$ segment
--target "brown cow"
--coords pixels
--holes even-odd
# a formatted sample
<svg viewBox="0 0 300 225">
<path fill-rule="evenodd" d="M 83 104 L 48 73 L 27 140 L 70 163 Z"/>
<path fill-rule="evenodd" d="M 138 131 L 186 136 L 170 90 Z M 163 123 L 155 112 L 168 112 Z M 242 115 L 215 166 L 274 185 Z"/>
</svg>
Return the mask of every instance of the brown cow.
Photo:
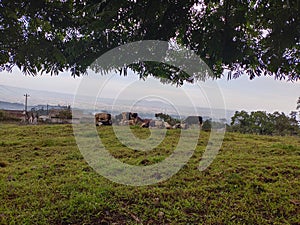
<svg viewBox="0 0 300 225">
<path fill-rule="evenodd" d="M 107 113 L 99 113 L 95 114 L 95 122 L 96 126 L 103 125 L 112 125 L 111 114 Z"/>
</svg>

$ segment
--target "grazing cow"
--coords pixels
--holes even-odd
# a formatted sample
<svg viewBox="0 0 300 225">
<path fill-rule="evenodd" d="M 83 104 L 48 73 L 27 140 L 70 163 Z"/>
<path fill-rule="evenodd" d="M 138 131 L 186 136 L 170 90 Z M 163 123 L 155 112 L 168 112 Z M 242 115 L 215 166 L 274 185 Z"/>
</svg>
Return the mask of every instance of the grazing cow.
<svg viewBox="0 0 300 225">
<path fill-rule="evenodd" d="M 203 120 L 201 116 L 188 116 L 184 121 L 187 127 L 189 127 L 193 125 L 199 125 L 201 127 L 203 123 Z"/>
<path fill-rule="evenodd" d="M 103 125 L 112 125 L 111 114 L 107 113 L 99 113 L 95 114 L 95 122 L 96 126 Z"/>
</svg>

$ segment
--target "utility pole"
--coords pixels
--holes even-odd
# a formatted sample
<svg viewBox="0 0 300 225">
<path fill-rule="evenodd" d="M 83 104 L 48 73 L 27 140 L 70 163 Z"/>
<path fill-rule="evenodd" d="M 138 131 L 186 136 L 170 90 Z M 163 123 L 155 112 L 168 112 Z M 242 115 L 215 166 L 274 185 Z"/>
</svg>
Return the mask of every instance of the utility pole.
<svg viewBox="0 0 300 225">
<path fill-rule="evenodd" d="M 27 101 L 28 97 L 29 97 L 31 96 L 26 93 L 24 96 L 25 96 L 25 112 L 27 112 Z"/>
</svg>

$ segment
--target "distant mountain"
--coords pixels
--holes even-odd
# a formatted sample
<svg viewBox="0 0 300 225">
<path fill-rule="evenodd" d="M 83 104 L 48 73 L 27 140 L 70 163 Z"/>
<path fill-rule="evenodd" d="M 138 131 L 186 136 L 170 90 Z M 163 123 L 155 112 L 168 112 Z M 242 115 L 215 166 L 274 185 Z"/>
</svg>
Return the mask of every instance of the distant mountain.
<svg viewBox="0 0 300 225">
<path fill-rule="evenodd" d="M 0 109 L 15 110 L 23 110 L 24 108 L 24 104 L 18 103 L 14 103 L 2 101 L 0 101 Z"/>
</svg>

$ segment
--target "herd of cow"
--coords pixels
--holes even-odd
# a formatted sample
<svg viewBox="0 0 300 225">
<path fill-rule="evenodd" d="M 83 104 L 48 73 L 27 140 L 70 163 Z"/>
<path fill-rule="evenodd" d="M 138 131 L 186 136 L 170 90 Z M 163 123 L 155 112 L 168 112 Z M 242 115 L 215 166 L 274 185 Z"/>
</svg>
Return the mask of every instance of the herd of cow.
<svg viewBox="0 0 300 225">
<path fill-rule="evenodd" d="M 193 126 L 196 127 L 201 127 L 203 122 L 202 117 L 200 116 L 188 116 L 185 120 L 181 121 L 177 120 L 169 120 L 167 121 L 163 119 L 143 119 L 138 116 L 138 113 L 126 112 L 122 112 L 121 114 L 114 116 L 108 113 L 96 113 L 95 116 L 95 122 L 96 126 L 106 125 L 110 125 L 114 124 L 119 125 L 134 125 L 146 128 L 153 127 L 160 128 L 173 129 L 178 128 L 182 129 L 186 129 Z M 156 118 L 162 118 L 158 116 L 162 113 L 158 114 L 154 114 Z"/>
</svg>

